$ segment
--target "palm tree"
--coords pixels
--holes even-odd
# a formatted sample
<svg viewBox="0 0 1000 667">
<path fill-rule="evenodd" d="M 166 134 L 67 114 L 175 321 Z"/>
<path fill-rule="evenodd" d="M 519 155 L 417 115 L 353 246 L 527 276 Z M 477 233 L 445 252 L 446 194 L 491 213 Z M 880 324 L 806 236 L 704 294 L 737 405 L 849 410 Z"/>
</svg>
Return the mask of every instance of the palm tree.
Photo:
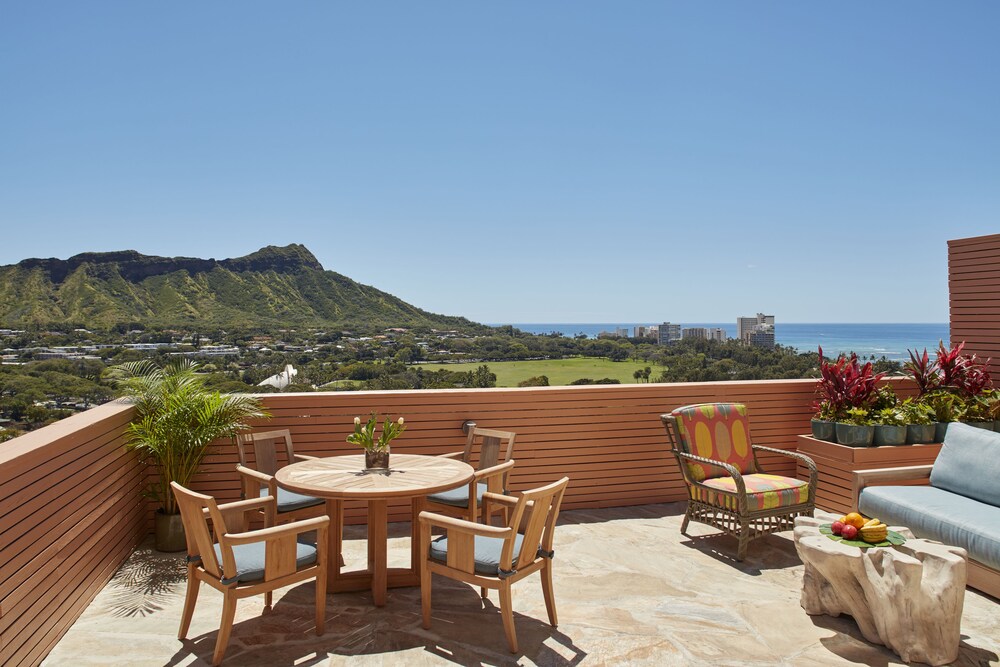
<svg viewBox="0 0 1000 667">
<path fill-rule="evenodd" d="M 135 415 L 126 432 L 126 446 L 158 469 L 159 481 L 153 484 L 152 493 L 161 503 L 164 514 L 177 514 L 179 510 L 170 487 L 171 480 L 188 487 L 192 477 L 197 473 L 211 443 L 221 438 L 234 438 L 238 432 L 247 428 L 249 420 L 270 417 L 256 397 L 242 394 L 224 394 L 204 388 L 205 377 L 197 373 L 198 365 L 190 360 L 173 361 L 162 367 L 148 360 L 120 364 L 110 369 L 109 377 L 120 390 L 124 398 L 135 405 Z"/>
</svg>

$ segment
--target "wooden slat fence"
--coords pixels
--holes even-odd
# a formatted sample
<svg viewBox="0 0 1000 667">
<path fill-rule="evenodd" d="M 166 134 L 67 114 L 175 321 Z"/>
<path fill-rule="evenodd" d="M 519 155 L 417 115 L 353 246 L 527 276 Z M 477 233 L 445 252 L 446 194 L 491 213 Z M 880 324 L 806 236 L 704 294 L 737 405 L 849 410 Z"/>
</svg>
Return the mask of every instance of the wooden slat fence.
<svg viewBox="0 0 1000 667">
<path fill-rule="evenodd" d="M 125 453 L 122 437 L 132 409 L 119 403 L 110 403 L 63 420 L 0 445 L 0 665 L 37 665 L 78 617 L 147 533 L 146 500 L 142 495 L 145 472 L 132 455 Z"/>
<path fill-rule="evenodd" d="M 951 340 L 953 344 L 962 341 L 966 341 L 966 350 L 991 359 L 990 370 L 995 379 L 1000 381 L 1000 234 L 948 241 L 948 254 Z"/>
</svg>

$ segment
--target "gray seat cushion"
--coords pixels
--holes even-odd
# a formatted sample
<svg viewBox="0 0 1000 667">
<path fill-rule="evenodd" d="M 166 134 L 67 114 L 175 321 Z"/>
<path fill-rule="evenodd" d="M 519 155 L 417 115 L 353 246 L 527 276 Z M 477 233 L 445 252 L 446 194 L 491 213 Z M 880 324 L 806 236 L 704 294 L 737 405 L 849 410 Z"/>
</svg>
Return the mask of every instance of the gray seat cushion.
<svg viewBox="0 0 1000 667">
<path fill-rule="evenodd" d="M 497 576 L 499 572 L 501 554 L 504 543 L 503 539 L 499 538 L 480 536 L 474 536 L 474 568 L 476 573 L 488 576 Z M 448 541 L 447 536 L 442 536 L 432 541 L 430 545 L 430 558 L 446 564 L 447 560 Z M 522 534 L 515 534 L 512 562 L 516 562 L 521 549 L 523 538 Z"/>
<path fill-rule="evenodd" d="M 1000 569 L 1000 508 L 931 486 L 876 486 L 863 489 L 859 501 L 859 511 L 867 516 L 877 517 L 889 524 L 909 527 L 916 536 L 935 540 L 966 549 L 971 558 L 992 568 Z"/>
<path fill-rule="evenodd" d="M 930 480 L 932 486 L 950 491 L 1000 508 L 1000 433 L 993 432 L 959 423 L 949 424 L 944 441 L 944 445 L 933 465 Z"/>
<path fill-rule="evenodd" d="M 228 584 L 237 581 L 241 583 L 263 580 L 264 576 L 265 560 L 265 542 L 254 543 L 234 546 L 233 550 L 237 571 L 235 575 L 225 571 L 223 583 Z M 296 570 L 317 562 L 317 551 L 315 545 L 299 542 L 296 546 Z M 223 562 L 220 544 L 215 544 L 214 548 L 216 557 L 221 568 Z"/>
<path fill-rule="evenodd" d="M 469 487 L 464 485 L 453 489 L 426 496 L 428 501 L 456 507 L 468 508 L 469 494 Z M 487 490 L 487 484 L 480 481 L 477 485 L 477 505 L 480 505 L 484 494 Z"/>
<path fill-rule="evenodd" d="M 323 499 L 296 493 L 279 487 L 277 490 L 277 511 L 280 513 L 321 505 L 325 502 Z M 266 487 L 261 490 L 260 494 L 261 498 L 270 495 Z"/>
</svg>

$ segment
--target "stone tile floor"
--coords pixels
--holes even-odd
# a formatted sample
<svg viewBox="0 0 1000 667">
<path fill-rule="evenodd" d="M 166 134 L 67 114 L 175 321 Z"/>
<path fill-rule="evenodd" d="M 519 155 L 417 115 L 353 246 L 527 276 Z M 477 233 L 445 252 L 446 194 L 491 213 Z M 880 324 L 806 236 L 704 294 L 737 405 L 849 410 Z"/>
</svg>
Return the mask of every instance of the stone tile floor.
<svg viewBox="0 0 1000 667">
<path fill-rule="evenodd" d="M 224 664 L 235 665 L 577 665 L 773 665 L 806 666 L 861 664 L 877 667 L 902 664 L 894 653 L 865 641 L 849 617 L 806 616 L 799 604 L 802 569 L 788 531 L 752 542 L 745 562 L 734 561 L 735 541 L 694 523 L 687 538 L 679 534 L 682 503 L 614 509 L 564 511 L 556 535 L 555 592 L 560 624 L 557 630 L 548 626 L 538 577 L 527 578 L 514 588 L 514 608 L 521 653 L 512 655 L 506 647 L 495 594 L 483 607 L 476 589 L 435 577 L 433 629 L 421 628 L 419 588 L 390 590 L 387 607 L 373 608 L 369 593 L 341 594 L 329 597 L 325 635 L 315 636 L 312 581 L 276 593 L 273 611 L 263 616 L 263 597 L 242 600 Z M 205 665 L 210 661 L 221 612 L 221 595 L 206 585 L 202 588 L 188 640 L 177 641 L 176 633 L 183 603 L 184 571 L 181 556 L 157 554 L 148 547 L 137 550 L 50 654 L 44 665 Z M 965 667 L 1000 664 L 1000 602 L 969 590 L 965 599 L 961 656 L 955 664 Z M 392 525 L 389 565 L 405 565 L 408 557 L 408 524 Z M 344 554 L 349 567 L 362 563 L 366 555 L 363 528 L 349 526 Z"/>
</svg>

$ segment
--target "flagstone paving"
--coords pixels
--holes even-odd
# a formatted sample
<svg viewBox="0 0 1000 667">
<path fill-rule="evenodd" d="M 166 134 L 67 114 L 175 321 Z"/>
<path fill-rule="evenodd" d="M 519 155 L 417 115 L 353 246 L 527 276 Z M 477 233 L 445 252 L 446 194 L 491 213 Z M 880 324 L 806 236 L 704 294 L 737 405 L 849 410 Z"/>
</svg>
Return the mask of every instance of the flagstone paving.
<svg viewBox="0 0 1000 667">
<path fill-rule="evenodd" d="M 556 535 L 555 594 L 560 624 L 557 630 L 548 626 L 538 577 L 530 577 L 514 587 L 513 599 L 520 654 L 508 653 L 495 595 L 483 606 L 477 588 L 435 577 L 433 626 L 429 631 L 421 628 L 419 588 L 390 590 L 387 606 L 375 609 L 368 593 L 330 595 L 325 635 L 314 635 L 313 582 L 277 591 L 272 611 L 263 616 L 263 596 L 242 601 L 224 664 L 234 665 L 568 665 L 763 665 L 816 666 L 862 664 L 879 667 L 902 664 L 893 652 L 865 641 L 850 617 L 807 616 L 799 605 L 802 571 L 789 531 L 752 542 L 746 562 L 734 561 L 735 540 L 693 523 L 690 538 L 679 534 L 683 503 L 563 512 Z M 175 639 L 184 595 L 183 557 L 156 553 L 147 546 L 137 550 L 50 654 L 44 664 L 51 667 L 66 665 L 205 665 L 210 661 L 220 618 L 222 595 L 203 585 L 187 641 Z M 959 666 L 1000 665 L 1000 602 L 969 589 L 965 598 Z M 389 566 L 407 564 L 409 539 L 407 524 L 392 525 Z M 349 567 L 364 562 L 364 528 L 349 527 L 343 551 Z"/>
</svg>

